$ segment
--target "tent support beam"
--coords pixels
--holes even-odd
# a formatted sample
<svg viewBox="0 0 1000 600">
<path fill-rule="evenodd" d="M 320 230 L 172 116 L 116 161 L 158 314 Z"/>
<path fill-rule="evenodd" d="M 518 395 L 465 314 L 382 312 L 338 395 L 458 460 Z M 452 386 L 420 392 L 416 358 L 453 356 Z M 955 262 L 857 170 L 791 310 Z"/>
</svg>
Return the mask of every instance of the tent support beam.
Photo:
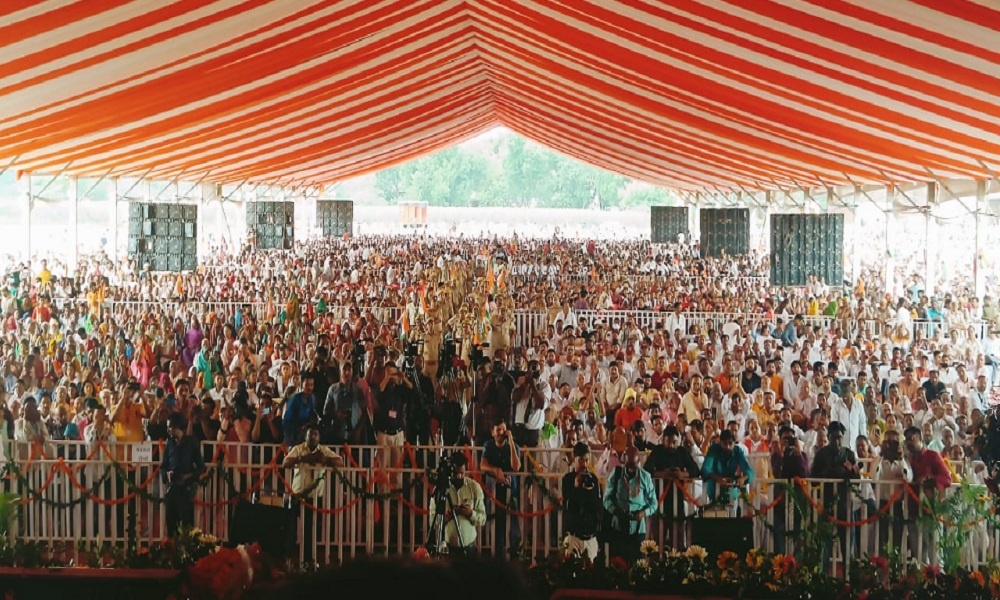
<svg viewBox="0 0 1000 600">
<path fill-rule="evenodd" d="M 93 191 L 110 175 L 113 170 L 113 167 L 103 175 L 87 190 L 87 192 L 82 195 L 83 200 L 84 199 L 88 198 Z"/>
<path fill-rule="evenodd" d="M 220 203 L 224 203 L 230 199 L 236 192 L 241 190 L 244 185 L 248 182 L 248 179 L 244 179 L 241 183 L 237 185 L 235 189 L 231 192 L 227 196 L 220 198 Z"/>
<path fill-rule="evenodd" d="M 886 213 L 886 209 L 879 205 L 867 192 L 864 187 L 855 181 L 848 175 L 844 172 L 844 176 L 854 187 L 856 197 L 859 193 L 881 212 Z"/>
<path fill-rule="evenodd" d="M 150 174 L 155 167 L 151 167 L 139 178 L 138 178 L 126 192 L 119 197 L 123 198 L 128 199 L 128 195 L 142 182 L 144 181 L 146 177 Z"/>
<path fill-rule="evenodd" d="M 0 172 L 0 177 L 4 174 L 14 165 L 21 155 L 19 154 L 11 159 L 3 168 Z"/>
<path fill-rule="evenodd" d="M 210 173 L 210 170 L 204 173 L 191 187 L 186 190 L 184 194 L 179 194 L 178 198 L 187 198 L 204 180 Z"/>
<path fill-rule="evenodd" d="M 925 167 L 925 169 L 945 192 L 953 199 L 959 202 L 960 205 L 965 209 L 967 213 L 978 217 L 977 211 L 969 208 L 967 204 L 950 189 L 942 179 L 938 177 L 935 173 L 928 168 Z"/>
<path fill-rule="evenodd" d="M 37 198 L 42 198 L 46 190 L 60 177 L 65 173 L 72 164 L 73 161 L 70 161 L 67 165 L 62 168 L 56 175 L 51 178 L 37 195 L 33 195 L 29 198 L 29 202 L 33 202 Z"/>
<path fill-rule="evenodd" d="M 167 185 L 162 188 L 151 201 L 154 202 L 158 200 L 161 196 L 171 185 L 178 186 L 179 179 L 184 173 L 185 169 L 182 169 L 180 173 L 173 179 L 169 181 Z"/>
</svg>

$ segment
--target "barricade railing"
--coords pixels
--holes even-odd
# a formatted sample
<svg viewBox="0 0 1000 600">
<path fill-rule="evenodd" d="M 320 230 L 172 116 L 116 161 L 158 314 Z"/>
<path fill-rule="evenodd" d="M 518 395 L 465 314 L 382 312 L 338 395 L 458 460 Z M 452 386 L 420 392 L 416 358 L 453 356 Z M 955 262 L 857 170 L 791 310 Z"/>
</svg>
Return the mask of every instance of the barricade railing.
<svg viewBox="0 0 1000 600">
<path fill-rule="evenodd" d="M 701 480 L 653 479 L 658 508 L 647 520 L 648 536 L 664 548 L 698 544 L 709 548 L 740 550 L 738 535 L 724 540 L 705 538 L 707 520 L 737 531 L 741 521 L 752 534 L 751 547 L 800 556 L 813 551 L 833 573 L 863 554 L 887 555 L 893 548 L 924 563 L 935 564 L 947 553 L 956 553 L 962 565 L 974 568 L 999 558 L 1000 539 L 991 504 L 983 488 L 952 485 L 935 503 L 952 502 L 951 509 L 936 515 L 921 501 L 924 491 L 896 481 L 807 479 L 780 480 L 760 478 L 724 493 L 722 485 Z M 345 464 L 342 468 L 314 470 L 315 483 L 296 496 L 293 491 L 293 470 L 281 467 L 284 453 L 281 447 L 238 444 L 204 444 L 208 468 L 195 497 L 195 525 L 225 541 L 232 538 L 236 505 L 249 501 L 287 508 L 288 521 L 295 520 L 287 548 L 298 561 L 339 562 L 354 556 L 409 554 L 427 542 L 432 486 L 442 449 L 401 447 L 393 464 L 381 464 L 378 447 L 340 448 Z M 163 499 L 166 491 L 160 471 L 161 445 L 52 443 L 45 449 L 17 444 L 7 464 L 5 491 L 21 499 L 21 514 L 15 525 L 18 538 L 75 548 L 78 543 L 139 544 L 160 540 L 167 534 Z M 561 550 L 564 534 L 562 484 L 569 466 L 556 460 L 545 470 L 545 452 L 526 454 L 522 472 L 508 474 L 510 486 L 502 486 L 479 469 L 476 449 L 463 448 L 470 459 L 467 475 L 483 486 L 487 518 L 473 542 L 479 553 L 501 556 L 515 550 L 535 559 Z M 819 545 L 810 545 L 824 522 L 834 533 Z M 716 485 L 715 498 L 709 497 L 710 485 Z"/>
</svg>

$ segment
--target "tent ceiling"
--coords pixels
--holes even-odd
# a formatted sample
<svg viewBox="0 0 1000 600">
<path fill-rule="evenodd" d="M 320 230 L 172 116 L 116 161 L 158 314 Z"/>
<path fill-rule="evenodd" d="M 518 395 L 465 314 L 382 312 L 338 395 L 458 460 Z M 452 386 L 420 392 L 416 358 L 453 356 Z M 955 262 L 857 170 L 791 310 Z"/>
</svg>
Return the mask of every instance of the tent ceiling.
<svg viewBox="0 0 1000 600">
<path fill-rule="evenodd" d="M 386 167 L 459 142 L 499 124 L 566 154 L 636 178 L 680 189 L 732 190 L 990 177 L 1000 166 L 1000 8 L 984 0 L 602 0 L 163 0 L 41 1 L 13 0 L 0 4 L 0 165 L 29 171 L 93 176 L 114 175 L 318 185 Z"/>
</svg>

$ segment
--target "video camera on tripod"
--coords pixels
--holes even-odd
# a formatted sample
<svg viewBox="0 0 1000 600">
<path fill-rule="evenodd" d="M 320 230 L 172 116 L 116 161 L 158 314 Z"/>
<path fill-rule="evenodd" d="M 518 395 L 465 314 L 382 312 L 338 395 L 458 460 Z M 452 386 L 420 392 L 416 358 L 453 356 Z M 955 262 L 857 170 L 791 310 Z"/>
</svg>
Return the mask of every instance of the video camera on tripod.
<svg viewBox="0 0 1000 600">
<path fill-rule="evenodd" d="M 359 378 L 364 376 L 365 359 L 367 352 L 365 344 L 374 341 L 370 338 L 355 339 L 351 354 L 351 361 L 354 372 Z"/>
<path fill-rule="evenodd" d="M 485 356 L 483 349 L 491 347 L 489 343 L 482 343 L 478 344 L 474 344 L 470 352 L 470 362 L 473 369 L 475 370 L 479 368 L 483 365 L 490 362 L 489 358 Z"/>
<path fill-rule="evenodd" d="M 454 461 L 456 455 L 446 456 L 443 450 L 439 456 L 437 469 L 433 477 L 434 492 L 432 501 L 435 506 L 435 516 L 429 525 L 427 541 L 425 546 L 431 555 L 447 555 L 449 551 L 445 536 L 446 513 L 454 511 L 454 505 L 448 492 L 456 473 Z M 460 547 L 465 545 L 460 529 L 456 529 L 456 534 Z M 464 456 L 458 460 L 464 461 Z"/>
<path fill-rule="evenodd" d="M 415 360 L 417 357 L 422 355 L 422 350 L 424 346 L 424 340 L 414 340 L 407 343 L 403 348 L 404 362 L 404 370 L 409 371 L 415 369 Z"/>
<path fill-rule="evenodd" d="M 458 357 L 458 348 L 459 340 L 446 336 L 443 341 L 439 351 L 437 377 L 439 379 L 446 376 L 455 376 L 455 364 Z"/>
</svg>

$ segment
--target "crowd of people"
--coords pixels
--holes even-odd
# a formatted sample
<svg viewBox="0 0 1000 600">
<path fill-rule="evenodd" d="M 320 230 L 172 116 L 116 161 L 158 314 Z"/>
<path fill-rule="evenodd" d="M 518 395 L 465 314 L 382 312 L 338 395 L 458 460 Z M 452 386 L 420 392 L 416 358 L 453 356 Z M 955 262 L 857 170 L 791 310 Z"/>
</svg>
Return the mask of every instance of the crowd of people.
<svg viewBox="0 0 1000 600">
<path fill-rule="evenodd" d="M 483 447 L 480 469 L 494 477 L 501 501 L 510 491 L 507 473 L 522 470 L 521 452 L 539 451 L 537 466 L 552 472 L 572 471 L 564 485 L 605 490 L 601 503 L 633 538 L 644 536 L 652 478 L 704 478 L 703 496 L 712 502 L 752 478 L 806 476 L 936 481 L 939 487 L 964 478 L 981 483 L 987 476 L 975 439 L 993 397 L 994 368 L 1000 358 L 997 293 L 978 298 L 969 289 L 949 289 L 929 297 L 914 279 L 901 296 L 885 291 L 873 275 L 850 282 L 812 281 L 801 289 L 771 287 L 765 258 L 737 257 L 701 260 L 696 245 L 652 245 L 644 241 L 529 240 L 374 236 L 302 244 L 290 252 L 243 251 L 233 256 L 212 256 L 196 273 L 164 274 L 101 256 L 86 257 L 73 272 L 57 261 L 11 266 L 2 294 L 4 398 L 0 439 L 46 444 L 58 440 L 118 442 L 212 440 L 241 444 L 283 444 L 311 457 L 320 446 L 377 445 L 383 465 L 395 465 L 404 444 Z M 510 321 L 523 308 L 546 314 L 548 334 L 520 340 Z M 653 325 L 585 318 L 585 310 L 649 310 L 660 314 Z M 717 329 L 685 314 L 732 313 L 732 323 Z M 482 519 L 475 505 L 456 512 L 464 518 Z M 829 328 L 814 326 L 809 317 L 830 316 Z M 190 506 L 175 507 L 174 518 L 184 520 Z M 582 550 L 591 539 L 581 533 L 574 546 Z M 325 453 L 317 464 L 337 464 Z M 583 476 L 592 469 L 597 485 Z"/>
</svg>

